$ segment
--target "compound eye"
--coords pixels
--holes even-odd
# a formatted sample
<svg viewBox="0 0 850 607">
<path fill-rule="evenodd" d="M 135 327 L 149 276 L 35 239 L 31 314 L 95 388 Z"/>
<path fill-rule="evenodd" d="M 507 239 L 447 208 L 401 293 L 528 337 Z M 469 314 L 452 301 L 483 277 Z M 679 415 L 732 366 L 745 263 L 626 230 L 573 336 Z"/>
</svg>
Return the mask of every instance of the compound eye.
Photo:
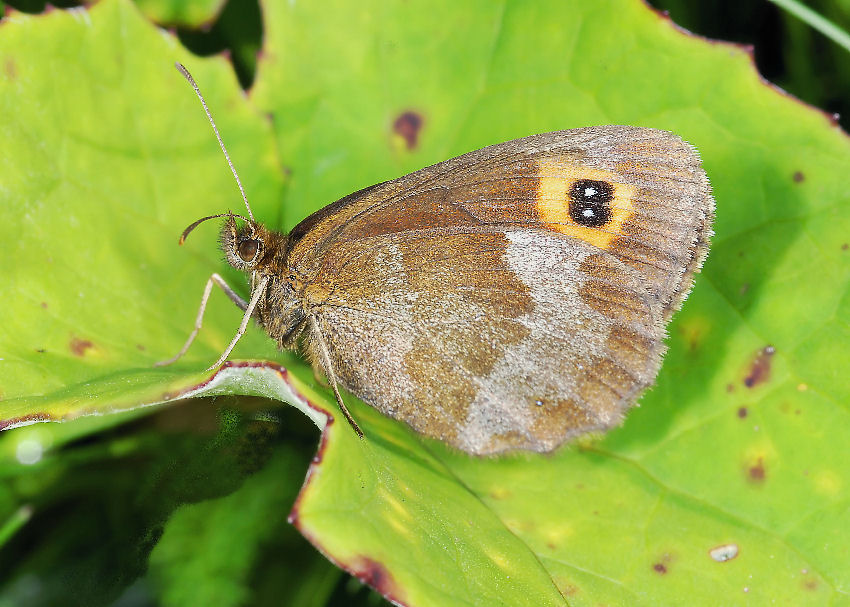
<svg viewBox="0 0 850 607">
<path fill-rule="evenodd" d="M 250 239 L 240 242 L 237 246 L 237 251 L 239 256 L 244 262 L 249 263 L 255 259 L 259 249 L 259 242 L 255 239 Z"/>
</svg>

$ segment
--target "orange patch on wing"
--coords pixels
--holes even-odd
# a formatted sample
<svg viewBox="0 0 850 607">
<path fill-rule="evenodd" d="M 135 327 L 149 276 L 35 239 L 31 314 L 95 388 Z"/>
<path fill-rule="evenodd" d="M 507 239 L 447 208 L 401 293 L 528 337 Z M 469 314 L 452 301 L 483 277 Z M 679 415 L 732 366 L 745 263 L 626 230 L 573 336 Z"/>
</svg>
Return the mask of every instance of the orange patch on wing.
<svg viewBox="0 0 850 607">
<path fill-rule="evenodd" d="M 582 240 L 601 249 L 608 249 L 612 242 L 621 235 L 623 225 L 634 213 L 633 200 L 636 194 L 636 188 L 616 181 L 613 173 L 599 169 L 589 168 L 577 162 L 551 157 L 539 159 L 539 189 L 537 195 L 536 208 L 542 221 L 547 224 L 549 228 Z M 575 182 L 584 179 L 596 180 L 608 182 L 614 187 L 613 197 L 609 204 L 612 218 L 604 225 L 599 227 L 588 227 L 577 224 L 570 215 L 569 208 L 570 203 L 569 194 L 570 189 Z"/>
</svg>

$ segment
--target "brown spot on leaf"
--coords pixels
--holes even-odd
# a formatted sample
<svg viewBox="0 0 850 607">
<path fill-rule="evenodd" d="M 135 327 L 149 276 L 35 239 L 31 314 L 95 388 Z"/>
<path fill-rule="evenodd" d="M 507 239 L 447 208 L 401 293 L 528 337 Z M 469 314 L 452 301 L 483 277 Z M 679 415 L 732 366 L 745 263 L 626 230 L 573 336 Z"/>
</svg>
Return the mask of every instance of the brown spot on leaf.
<svg viewBox="0 0 850 607">
<path fill-rule="evenodd" d="M 758 352 L 750 366 L 749 374 L 744 378 L 743 382 L 748 388 L 752 388 L 759 384 L 769 380 L 772 356 L 775 354 L 775 347 L 768 345 Z"/>
<path fill-rule="evenodd" d="M 400 601 L 401 594 L 399 586 L 393 579 L 389 572 L 382 564 L 367 557 L 359 557 L 352 565 L 351 570 L 352 574 L 359 579 L 376 590 L 382 595 L 395 601 Z"/>
<path fill-rule="evenodd" d="M 818 586 L 818 580 L 811 576 L 805 576 L 802 582 L 802 585 L 804 589 L 811 591 L 817 590 Z"/>
<path fill-rule="evenodd" d="M 145 346 L 141 344 L 137 344 L 136 347 L 139 351 L 144 351 L 146 350 Z"/>
<path fill-rule="evenodd" d="M 15 62 L 12 57 L 7 57 L 4 63 L 4 72 L 6 76 L 10 80 L 16 80 L 17 76 L 17 67 Z"/>
<path fill-rule="evenodd" d="M 842 252 L 843 251 L 847 251 L 849 248 L 850 250 L 850 244 L 846 243 L 843 243 L 841 247 Z"/>
<path fill-rule="evenodd" d="M 405 111 L 396 118 L 393 125 L 393 131 L 404 139 L 408 150 L 414 149 L 418 143 L 418 137 L 424 122 L 422 115 L 413 111 Z"/>
<path fill-rule="evenodd" d="M 556 584 L 563 596 L 568 597 L 577 595 L 580 591 L 579 587 L 575 585 L 570 583 L 566 583 L 556 580 Z"/>
<path fill-rule="evenodd" d="M 40 349 L 36 349 L 36 352 L 42 354 L 46 352 L 46 349 L 42 348 L 38 348 Z"/>
<path fill-rule="evenodd" d="M 47 309 L 48 305 L 46 302 L 41 302 L 40 305 L 43 309 Z"/>
<path fill-rule="evenodd" d="M 80 357 L 84 356 L 87 350 L 93 347 L 94 345 L 91 341 L 82 339 L 77 337 L 73 337 L 69 343 L 69 348 L 73 355 Z"/>
<path fill-rule="evenodd" d="M 662 554 L 655 562 L 652 567 L 655 572 L 661 575 L 666 575 L 669 571 L 669 567 L 674 559 L 674 555 L 668 552 Z"/>
<path fill-rule="evenodd" d="M 755 463 L 749 466 L 747 472 L 748 478 L 752 483 L 756 483 L 758 484 L 763 483 L 766 477 L 766 472 L 763 460 L 760 456 Z"/>
<path fill-rule="evenodd" d="M 735 388 L 734 384 L 730 383 L 728 383 L 726 387 L 727 394 L 728 393 L 733 393 L 735 390 Z"/>
<path fill-rule="evenodd" d="M 741 407 L 737 410 L 737 414 L 739 418 L 743 419 L 747 417 L 748 415 L 748 411 L 747 407 Z"/>
<path fill-rule="evenodd" d="M 803 182 L 805 180 L 805 176 L 803 172 L 798 170 L 793 173 L 793 181 L 797 183 Z"/>
</svg>

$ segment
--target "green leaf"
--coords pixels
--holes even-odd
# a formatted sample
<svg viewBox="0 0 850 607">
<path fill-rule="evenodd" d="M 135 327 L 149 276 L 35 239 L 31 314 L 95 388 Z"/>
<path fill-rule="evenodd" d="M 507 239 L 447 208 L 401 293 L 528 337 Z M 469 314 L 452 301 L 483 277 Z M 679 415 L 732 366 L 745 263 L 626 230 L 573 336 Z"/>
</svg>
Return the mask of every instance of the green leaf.
<svg viewBox="0 0 850 607">
<path fill-rule="evenodd" d="M 220 111 L 219 121 L 255 210 L 274 222 L 283 188 L 277 158 L 267 122 L 246 102 L 224 60 L 194 60 L 140 18 L 130 4 L 109 1 L 88 12 L 54 12 L 42 17 L 15 16 L 4 24 L 0 40 L 4 61 L 2 137 L 6 173 L 3 180 L 2 235 L 3 300 L 11 303 L 9 320 L 2 329 L 3 358 L 0 379 L 4 418 L 44 417 L 53 419 L 135 405 L 144 400 L 159 400 L 199 381 L 204 360 L 212 362 L 228 342 L 241 314 L 228 302 L 213 297 L 200 340 L 184 363 L 155 371 L 151 364 L 176 352 L 191 327 L 193 315 L 174 317 L 182 302 L 195 309 L 208 275 L 222 270 L 212 225 L 197 230 L 182 249 L 176 245 L 181 229 L 202 215 L 245 208 L 200 106 L 189 86 L 173 67 L 176 58 L 188 64 L 208 91 L 208 102 Z M 263 356 L 273 355 L 275 348 L 254 330 L 239 348 Z M 244 295 L 247 286 L 237 273 L 226 275 Z"/>
<path fill-rule="evenodd" d="M 0 329 L 0 417 L 13 423 L 65 419 L 168 401 L 181 394 L 241 393 L 286 400 L 305 411 L 325 433 L 292 515 L 297 528 L 329 558 L 403 605 L 707 604 L 840 603 L 850 594 L 850 554 L 839 539 L 850 522 L 847 362 L 850 213 L 842 177 L 848 171 L 848 139 L 829 119 L 760 81 L 744 49 L 690 37 L 642 4 L 634 1 L 501 3 L 266 3 L 265 46 L 250 100 L 241 96 L 223 60 L 194 60 L 144 21 L 127 2 L 106 0 L 89 11 L 10 19 L 0 27 L 2 149 L 0 286 L 9 319 Z M 523 454 L 479 460 L 450 451 L 345 396 L 368 438 L 360 442 L 343 420 L 326 389 L 315 386 L 306 363 L 280 353 L 253 327 L 232 356 L 276 361 L 285 365 L 236 364 L 214 375 L 200 372 L 224 349 L 239 321 L 239 312 L 215 292 L 197 345 L 173 368 L 150 368 L 179 349 L 191 326 L 206 276 L 219 270 L 245 294 L 245 281 L 223 267 L 209 227 L 198 228 L 182 250 L 174 245 L 181 228 L 202 216 L 242 204 L 196 100 L 170 64 L 177 58 L 187 64 L 204 90 L 257 215 L 273 226 L 290 227 L 312 210 L 354 190 L 472 149 L 531 133 L 595 124 L 633 124 L 671 129 L 699 147 L 717 199 L 716 238 L 702 277 L 670 328 L 670 350 L 656 385 L 618 431 L 562 449 L 552 456 Z M 34 440 L 49 458 L 62 459 L 56 447 L 139 414 L 130 413 L 10 430 L 0 437 L 1 469 L 21 470 Z M 10 533 L 20 533 L 20 504 L 11 496 L 2 503 Z M 422 117 L 415 139 L 393 127 L 406 112 Z"/>
<path fill-rule="evenodd" d="M 15 527 L 0 551 L 0 569 L 3 573 L 0 589 L 0 605 L 22 607 L 47 605 L 90 606 L 110 604 L 147 566 L 148 557 L 169 515 L 181 504 L 220 497 L 237 489 L 249 471 L 268 458 L 277 425 L 247 421 L 235 411 L 220 409 L 232 400 L 194 399 L 142 420 L 100 434 L 95 441 L 80 441 L 61 450 L 61 457 L 28 458 L 26 466 L 0 468 L 0 496 L 5 514 L 9 503 L 22 502 L 4 527 Z M 278 475 L 271 491 L 293 494 L 299 485 L 298 471 L 310 458 L 304 453 L 297 462 L 290 456 L 295 446 L 287 446 L 289 461 L 297 464 L 290 475 Z M 196 562 L 213 560 L 201 541 L 195 541 Z M 29 440 L 20 443 L 32 447 L 39 435 L 29 434 Z M 218 413 L 222 421 L 220 431 L 215 432 Z M 231 554 L 251 552 L 250 546 Z M 239 576 L 239 568 L 233 567 L 233 577 Z M 265 435 L 255 429 L 266 428 Z"/>
<path fill-rule="evenodd" d="M 224 498 L 184 506 L 173 515 L 151 556 L 147 580 L 157 590 L 158 604 L 166 606 L 198 604 L 222 606 L 266 604 L 255 596 L 264 584 L 252 583 L 252 571 L 258 568 L 272 545 L 281 555 L 303 554 L 297 560 L 290 557 L 287 568 L 275 571 L 275 596 L 281 586 L 294 589 L 285 604 L 294 607 L 320 604 L 326 598 L 341 573 L 317 553 L 303 545 L 307 543 L 287 523 L 283 515 L 291 505 L 300 484 L 305 459 L 288 448 L 282 448 L 273 453 L 267 465 L 234 493 Z"/>
</svg>

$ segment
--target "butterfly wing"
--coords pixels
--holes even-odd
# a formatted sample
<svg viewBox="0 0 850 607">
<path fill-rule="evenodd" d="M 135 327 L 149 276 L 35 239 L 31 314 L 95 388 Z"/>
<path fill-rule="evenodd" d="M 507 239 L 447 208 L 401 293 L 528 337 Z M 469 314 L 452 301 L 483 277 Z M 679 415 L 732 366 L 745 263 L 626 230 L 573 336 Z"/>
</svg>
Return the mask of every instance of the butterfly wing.
<svg viewBox="0 0 850 607">
<path fill-rule="evenodd" d="M 308 218 L 293 231 L 289 262 L 307 285 L 304 296 L 330 350 L 336 373 L 347 388 L 383 412 L 469 452 L 483 454 L 518 448 L 549 451 L 571 436 L 616 425 L 625 410 L 654 379 L 663 351 L 664 321 L 679 306 L 706 251 L 713 208 L 706 177 L 692 148 L 667 132 L 629 127 L 593 127 L 536 136 L 485 148 L 357 193 Z"/>
</svg>

